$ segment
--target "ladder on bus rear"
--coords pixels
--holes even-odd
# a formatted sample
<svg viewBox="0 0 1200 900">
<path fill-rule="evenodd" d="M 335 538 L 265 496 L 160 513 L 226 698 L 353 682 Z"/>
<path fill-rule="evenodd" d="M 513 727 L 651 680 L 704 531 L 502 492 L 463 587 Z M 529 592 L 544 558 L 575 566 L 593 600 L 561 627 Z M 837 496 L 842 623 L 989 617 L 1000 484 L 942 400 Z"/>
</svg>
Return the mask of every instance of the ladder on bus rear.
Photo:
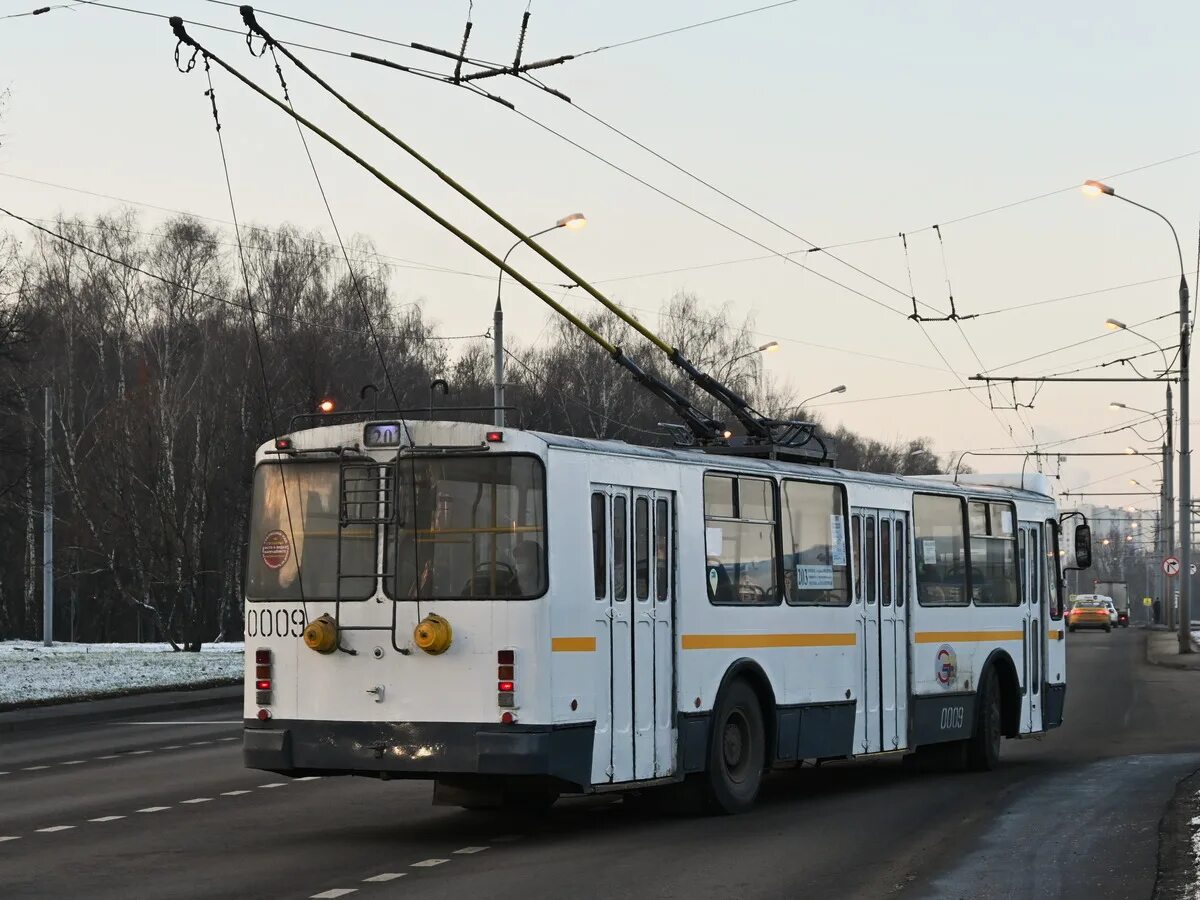
<svg viewBox="0 0 1200 900">
<path fill-rule="evenodd" d="M 392 632 L 395 648 L 395 606 L 393 602 L 393 621 L 391 625 L 364 625 L 342 626 L 340 613 L 347 582 L 370 579 L 374 590 L 382 579 L 392 577 L 386 565 L 380 571 L 379 554 L 380 528 L 386 541 L 388 527 L 397 524 L 398 498 L 397 467 L 395 463 L 384 463 L 360 457 L 343 457 L 339 462 L 338 512 L 336 554 L 335 623 L 339 631 L 387 630 Z M 362 539 L 355 532 L 366 527 L 374 528 L 369 571 L 346 570 L 345 541 Z"/>
</svg>

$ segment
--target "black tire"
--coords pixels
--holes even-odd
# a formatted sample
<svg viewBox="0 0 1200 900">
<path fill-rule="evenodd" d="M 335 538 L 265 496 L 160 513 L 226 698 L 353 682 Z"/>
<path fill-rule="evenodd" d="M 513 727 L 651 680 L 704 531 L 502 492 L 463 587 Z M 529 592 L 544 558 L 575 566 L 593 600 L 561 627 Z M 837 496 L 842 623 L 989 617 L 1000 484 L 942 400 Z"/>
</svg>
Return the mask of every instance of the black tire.
<svg viewBox="0 0 1200 900">
<path fill-rule="evenodd" d="M 747 682 L 740 679 L 731 683 L 719 698 L 714 714 L 710 740 L 708 769 L 699 785 L 707 810 L 720 814 L 738 814 L 749 810 L 753 805 L 760 788 L 766 764 L 766 744 L 763 714 L 758 698 Z"/>
<path fill-rule="evenodd" d="M 988 771 L 994 769 L 999 761 L 1002 726 L 1001 696 L 999 680 L 994 667 L 989 666 L 978 689 L 976 714 L 973 735 L 967 742 L 967 763 L 969 768 L 976 771 Z"/>
</svg>

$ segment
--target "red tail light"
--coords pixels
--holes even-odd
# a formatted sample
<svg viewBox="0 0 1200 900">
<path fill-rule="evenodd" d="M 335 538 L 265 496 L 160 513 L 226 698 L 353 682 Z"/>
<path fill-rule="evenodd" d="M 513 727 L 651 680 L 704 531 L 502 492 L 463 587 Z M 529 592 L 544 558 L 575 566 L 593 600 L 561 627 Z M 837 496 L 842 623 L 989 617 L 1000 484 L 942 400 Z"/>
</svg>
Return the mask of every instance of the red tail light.
<svg viewBox="0 0 1200 900">
<path fill-rule="evenodd" d="M 269 706 L 272 702 L 272 651 L 268 648 L 255 648 L 255 678 L 256 702 L 260 707 Z M 260 709 L 258 716 L 260 720 L 264 720 L 270 716 L 269 710 Z"/>
<path fill-rule="evenodd" d="M 498 684 L 498 691 L 503 692 L 513 692 L 515 689 L 515 684 L 511 681 L 500 681 Z"/>
<path fill-rule="evenodd" d="M 502 708 L 515 708 L 515 651 L 511 649 L 497 650 L 498 673 L 497 692 L 497 705 Z"/>
<path fill-rule="evenodd" d="M 503 431 L 490 431 L 486 433 L 486 441 L 490 443 L 496 443 L 503 442 Z"/>
<path fill-rule="evenodd" d="M 505 711 L 500 718 L 501 723 L 508 725 L 515 724 L 517 721 L 516 717 L 511 711 Z"/>
<path fill-rule="evenodd" d="M 260 679 L 256 681 L 256 690 L 263 691 L 267 691 L 271 689 L 271 679 Z"/>
<path fill-rule="evenodd" d="M 267 721 L 271 716 L 269 710 L 265 709 L 259 709 L 257 714 L 257 718 L 261 721 Z"/>
</svg>

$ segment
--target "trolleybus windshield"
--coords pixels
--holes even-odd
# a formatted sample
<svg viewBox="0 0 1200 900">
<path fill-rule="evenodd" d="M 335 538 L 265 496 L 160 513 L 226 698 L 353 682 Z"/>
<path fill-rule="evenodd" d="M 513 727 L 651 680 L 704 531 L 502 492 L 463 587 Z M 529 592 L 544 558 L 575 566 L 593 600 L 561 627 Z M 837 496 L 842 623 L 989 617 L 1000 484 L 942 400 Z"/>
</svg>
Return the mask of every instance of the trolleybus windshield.
<svg viewBox="0 0 1200 900">
<path fill-rule="evenodd" d="M 460 456 L 398 460 L 398 525 L 385 542 L 389 577 L 388 592 L 394 599 L 513 599 L 538 597 L 546 591 L 545 473 L 540 460 L 530 456 L 490 454 L 486 456 Z"/>
</svg>

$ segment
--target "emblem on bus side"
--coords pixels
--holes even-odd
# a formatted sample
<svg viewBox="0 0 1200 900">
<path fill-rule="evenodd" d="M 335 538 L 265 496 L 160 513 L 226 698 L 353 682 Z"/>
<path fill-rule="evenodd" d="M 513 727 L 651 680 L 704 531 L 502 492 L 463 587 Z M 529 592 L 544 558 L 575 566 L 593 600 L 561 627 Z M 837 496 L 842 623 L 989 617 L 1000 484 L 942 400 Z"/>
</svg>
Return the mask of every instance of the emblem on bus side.
<svg viewBox="0 0 1200 900">
<path fill-rule="evenodd" d="M 952 646 L 945 644 L 938 649 L 935 658 L 935 677 L 940 685 L 947 688 L 953 683 L 957 670 L 957 661 L 956 654 Z"/>
</svg>

